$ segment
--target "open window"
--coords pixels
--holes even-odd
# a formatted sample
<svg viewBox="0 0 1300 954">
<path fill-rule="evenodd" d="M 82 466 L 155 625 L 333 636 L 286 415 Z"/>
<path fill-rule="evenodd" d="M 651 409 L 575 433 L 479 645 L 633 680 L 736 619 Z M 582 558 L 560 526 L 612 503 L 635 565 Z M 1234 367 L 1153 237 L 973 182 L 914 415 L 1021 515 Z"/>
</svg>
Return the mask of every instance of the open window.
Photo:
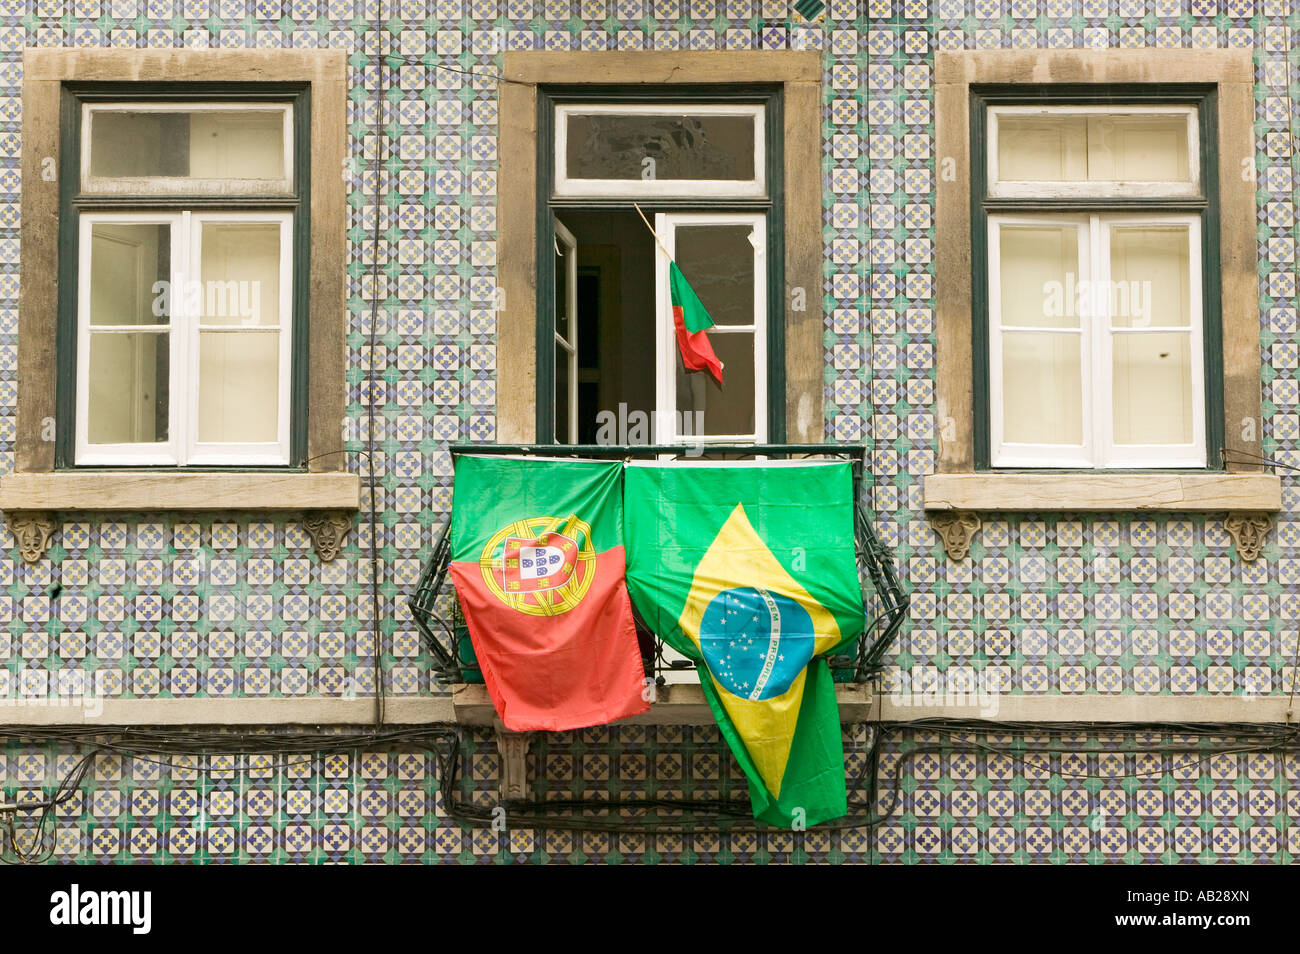
<svg viewBox="0 0 1300 954">
<path fill-rule="evenodd" d="M 544 441 L 590 444 L 754 443 L 784 436 L 784 408 L 769 401 L 769 393 L 782 393 L 783 371 L 772 339 L 781 334 L 780 307 L 782 209 L 772 190 L 782 177 L 772 160 L 781 95 L 771 88 L 708 90 L 602 90 L 600 96 L 555 89 L 544 97 L 549 136 L 541 136 L 539 200 L 550 211 L 539 234 L 538 279 L 538 438 Z M 674 335 L 668 276 L 671 255 L 714 321 L 707 337 L 724 367 L 724 383 L 684 366 Z"/>
<path fill-rule="evenodd" d="M 656 443 L 687 441 L 706 443 L 764 442 L 766 438 L 767 375 L 766 236 L 764 215 L 755 213 L 658 213 L 654 229 L 665 245 L 656 254 Z M 707 332 L 715 353 L 723 363 L 725 386 L 720 387 L 706 372 L 689 370 L 684 366 L 673 331 L 668 271 L 670 255 L 690 281 L 716 324 Z"/>
</svg>

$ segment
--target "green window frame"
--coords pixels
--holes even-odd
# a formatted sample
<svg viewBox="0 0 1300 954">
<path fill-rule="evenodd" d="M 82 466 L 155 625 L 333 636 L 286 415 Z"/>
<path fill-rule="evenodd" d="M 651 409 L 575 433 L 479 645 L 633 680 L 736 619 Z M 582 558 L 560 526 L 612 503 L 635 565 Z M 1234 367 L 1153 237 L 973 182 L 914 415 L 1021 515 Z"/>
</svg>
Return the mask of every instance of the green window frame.
<svg viewBox="0 0 1300 954">
<path fill-rule="evenodd" d="M 634 85 L 539 85 L 537 90 L 536 219 L 536 442 L 546 444 L 557 443 L 555 429 L 555 267 L 553 249 L 556 241 L 555 214 L 566 209 L 599 207 L 614 210 L 632 210 L 635 203 L 667 212 L 749 212 L 766 214 L 767 308 L 766 351 L 767 387 L 767 443 L 780 443 L 786 440 L 786 376 L 785 267 L 784 148 L 782 87 L 778 84 L 735 84 L 710 85 L 680 84 L 658 86 Z M 555 195 L 555 106 L 567 104 L 687 105 L 692 103 L 755 104 L 763 106 L 766 195 L 761 197 L 625 198 L 568 197 Z"/>
<path fill-rule="evenodd" d="M 1225 464 L 1217 450 L 1224 446 L 1224 410 L 1223 339 L 1221 307 L 1218 124 L 1218 87 L 1214 84 L 1138 84 L 970 85 L 969 128 L 972 337 L 974 416 L 974 464 L 976 471 L 1028 471 L 1036 473 L 1073 470 L 1067 467 L 995 467 L 992 462 L 990 362 L 989 215 L 1055 212 L 1060 213 L 1180 213 L 1200 217 L 1202 342 L 1206 460 L 1204 467 L 1171 466 L 1168 471 L 1225 471 Z M 987 109 L 999 106 L 1193 106 L 1199 138 L 1200 196 L 1087 198 L 1067 197 L 992 197 L 989 193 Z M 1093 467 L 1087 472 L 1160 471 L 1166 468 L 1138 467 Z"/>
<path fill-rule="evenodd" d="M 311 224 L 311 84 L 307 82 L 66 82 L 62 85 L 59 125 L 61 170 L 80 170 L 82 157 L 82 107 L 99 103 L 175 104 L 179 107 L 213 102 L 286 104 L 292 107 L 293 189 L 287 194 L 112 194 L 83 192 L 80 173 L 62 175 L 59 187 L 58 280 L 59 286 L 56 355 L 56 429 L 55 470 L 182 469 L 190 471 L 303 470 L 308 464 L 309 321 Z M 163 466 L 122 463 L 89 466 L 76 464 L 76 436 L 79 249 L 82 213 L 111 211 L 176 212 L 184 210 L 200 212 L 280 212 L 292 215 L 291 366 L 289 388 L 289 459 L 287 464 L 239 464 Z"/>
</svg>

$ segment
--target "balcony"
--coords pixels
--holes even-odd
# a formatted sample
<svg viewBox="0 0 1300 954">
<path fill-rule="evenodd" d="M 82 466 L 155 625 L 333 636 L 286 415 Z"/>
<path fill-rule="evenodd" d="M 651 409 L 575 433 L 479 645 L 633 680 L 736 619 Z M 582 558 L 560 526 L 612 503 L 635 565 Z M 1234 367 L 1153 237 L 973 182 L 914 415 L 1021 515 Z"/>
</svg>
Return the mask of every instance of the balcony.
<svg viewBox="0 0 1300 954">
<path fill-rule="evenodd" d="M 685 447 L 678 445 L 459 445 L 450 447 L 451 455 L 472 454 L 530 455 L 590 459 L 629 459 L 690 460 L 821 459 L 849 460 L 852 465 L 855 508 L 855 549 L 864 596 L 865 632 L 849 652 L 831 658 L 843 722 L 865 721 L 869 717 L 873 697 L 870 685 L 883 667 L 883 658 L 902 623 L 909 602 L 898 580 L 892 553 L 881 544 L 874 531 L 863 488 L 865 444 L 710 445 Z M 408 604 L 434 662 L 436 675 L 450 686 L 456 721 L 466 725 L 493 725 L 496 717 L 448 576 L 451 549 L 448 518 Z M 654 681 L 651 711 L 626 721 L 643 724 L 710 724 L 713 720 L 698 683 L 694 662 L 681 656 L 636 619 L 645 675 Z"/>
</svg>

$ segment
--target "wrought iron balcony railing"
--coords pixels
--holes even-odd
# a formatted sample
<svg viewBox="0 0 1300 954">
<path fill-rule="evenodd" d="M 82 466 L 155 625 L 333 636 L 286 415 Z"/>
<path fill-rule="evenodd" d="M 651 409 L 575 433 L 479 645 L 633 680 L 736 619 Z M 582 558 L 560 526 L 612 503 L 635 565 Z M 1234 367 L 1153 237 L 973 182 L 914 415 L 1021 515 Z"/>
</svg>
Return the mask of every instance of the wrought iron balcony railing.
<svg viewBox="0 0 1300 954">
<path fill-rule="evenodd" d="M 837 682 L 869 682 L 883 667 L 882 661 L 905 617 L 909 600 L 900 583 L 891 551 L 881 543 L 873 528 L 863 486 L 864 444 L 628 445 L 497 445 L 457 444 L 449 448 L 451 454 L 501 454 L 604 459 L 669 458 L 708 459 L 844 459 L 852 463 L 855 510 L 855 543 L 860 576 L 867 589 L 864 600 L 865 630 L 853 651 L 830 659 Z M 451 586 L 447 585 L 451 551 L 448 518 L 443 524 L 432 553 L 407 604 L 433 658 L 435 672 L 446 683 L 482 682 L 482 677 Z M 646 673 L 662 685 L 675 673 L 693 669 L 695 665 L 672 651 L 637 619 Z"/>
</svg>

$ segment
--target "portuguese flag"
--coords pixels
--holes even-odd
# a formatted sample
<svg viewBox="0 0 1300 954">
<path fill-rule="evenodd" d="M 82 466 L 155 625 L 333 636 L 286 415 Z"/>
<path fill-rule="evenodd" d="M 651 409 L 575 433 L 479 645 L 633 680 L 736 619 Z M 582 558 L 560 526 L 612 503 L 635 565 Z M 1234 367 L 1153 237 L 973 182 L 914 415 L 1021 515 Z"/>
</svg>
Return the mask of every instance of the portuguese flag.
<svg viewBox="0 0 1300 954">
<path fill-rule="evenodd" d="M 451 534 L 451 573 L 485 683 L 502 723 L 511 731 L 578 729 L 648 711 L 650 701 L 642 696 L 645 677 L 625 581 L 621 461 L 607 462 L 460 456 L 456 458 Z"/>
<path fill-rule="evenodd" d="M 670 261 L 670 293 L 675 333 L 684 365 L 689 370 L 708 369 L 719 385 L 723 383 L 722 372 L 723 364 L 717 357 L 705 332 L 714 322 L 675 262 Z"/>
<path fill-rule="evenodd" d="M 863 634 L 864 612 L 855 554 L 852 478 L 849 462 L 659 464 L 632 462 L 625 473 L 625 497 L 628 506 L 629 590 L 643 621 L 669 644 L 697 662 L 703 690 L 722 733 L 748 778 L 754 817 L 773 825 L 812 824 L 845 815 L 847 803 L 841 729 L 831 673 L 824 657 Z"/>
</svg>

